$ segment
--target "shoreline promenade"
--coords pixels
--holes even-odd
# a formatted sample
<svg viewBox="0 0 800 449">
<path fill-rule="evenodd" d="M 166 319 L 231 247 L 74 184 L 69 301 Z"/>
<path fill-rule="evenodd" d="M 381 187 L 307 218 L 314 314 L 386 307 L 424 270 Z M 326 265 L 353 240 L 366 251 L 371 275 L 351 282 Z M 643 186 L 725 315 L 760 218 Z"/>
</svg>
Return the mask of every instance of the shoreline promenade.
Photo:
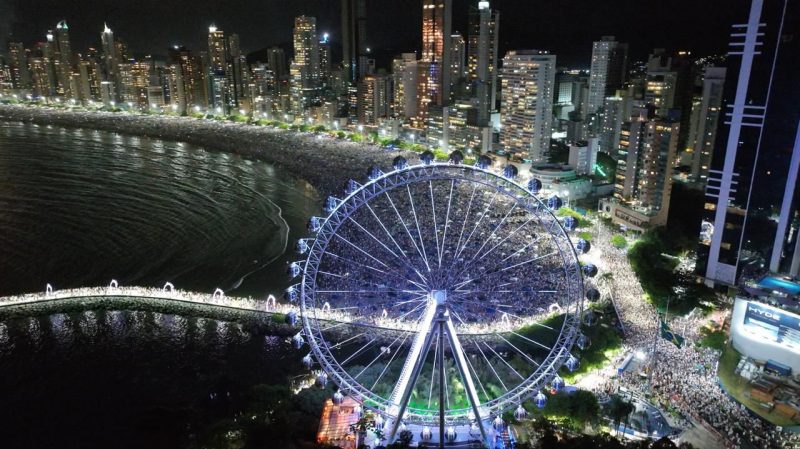
<svg viewBox="0 0 800 449">
<path fill-rule="evenodd" d="M 187 117 L 133 114 L 117 112 L 63 110 L 37 106 L 0 104 L 0 121 L 33 123 L 39 125 L 47 125 L 98 130 L 187 143 L 203 147 L 209 150 L 227 152 L 264 161 L 286 171 L 296 178 L 307 181 L 317 189 L 323 199 L 329 195 L 340 195 L 348 179 L 364 180 L 373 164 L 388 169 L 396 156 L 401 155 L 411 161 L 418 159 L 416 153 L 409 151 L 388 150 L 372 144 L 353 142 L 332 137 L 327 134 L 280 129 L 275 127 L 226 121 Z"/>
</svg>

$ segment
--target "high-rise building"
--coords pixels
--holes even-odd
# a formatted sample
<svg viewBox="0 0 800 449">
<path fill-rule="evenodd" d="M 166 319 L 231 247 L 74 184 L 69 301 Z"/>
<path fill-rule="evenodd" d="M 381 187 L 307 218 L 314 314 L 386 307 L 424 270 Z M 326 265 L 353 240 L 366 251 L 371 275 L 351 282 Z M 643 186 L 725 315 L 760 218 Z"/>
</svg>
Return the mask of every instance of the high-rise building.
<svg viewBox="0 0 800 449">
<path fill-rule="evenodd" d="M 800 118 L 795 96 L 800 67 L 797 63 L 798 41 L 790 38 L 800 18 L 797 2 L 753 0 L 748 11 L 737 11 L 745 20 L 733 25 L 732 40 L 726 61 L 728 82 L 724 86 L 722 110 L 724 114 L 720 122 L 707 181 L 705 211 L 698 250 L 697 272 L 705 277 L 707 284 L 734 285 L 745 266 L 756 268 L 762 266 L 782 270 L 792 253 L 791 238 L 788 232 L 792 227 L 797 203 L 787 193 L 796 191 L 797 173 L 789 170 L 796 161 L 788 161 L 788 156 L 795 145 L 794 131 Z M 780 208 L 778 228 L 773 245 L 759 246 L 758 241 L 772 232 L 766 224 L 772 211 Z M 794 185 L 785 185 L 786 181 L 794 181 Z M 751 228 L 751 221 L 760 224 Z"/>
<path fill-rule="evenodd" d="M 240 46 L 240 40 L 238 34 L 234 33 L 229 36 L 228 41 L 228 55 L 227 70 L 229 91 L 228 94 L 228 104 L 230 108 L 240 109 L 246 106 L 249 110 L 249 102 L 248 97 L 250 80 L 250 76 L 247 64 L 246 57 L 242 52 Z"/>
<path fill-rule="evenodd" d="M 284 50 L 279 47 L 272 47 L 267 50 L 267 65 L 274 74 L 277 80 L 283 79 L 289 74 L 286 66 L 286 58 Z"/>
<path fill-rule="evenodd" d="M 209 103 L 206 93 L 206 73 L 201 59 L 184 46 L 174 46 L 168 50 L 168 63 L 179 67 L 180 77 L 184 92 L 181 96 L 185 102 L 187 107 L 202 109 L 206 108 Z M 174 89 L 178 87 L 177 79 L 178 75 L 172 72 L 171 76 L 174 84 Z"/>
<path fill-rule="evenodd" d="M 317 87 L 320 75 L 319 43 L 316 26 L 316 20 L 314 17 L 300 16 L 295 19 L 295 26 L 293 36 L 294 62 L 299 66 L 302 73 L 304 88 L 310 88 Z"/>
<path fill-rule="evenodd" d="M 640 231 L 653 227 L 665 225 L 667 221 L 672 185 L 672 172 L 677 150 L 679 123 L 668 119 L 648 116 L 647 110 L 641 110 L 639 115 L 623 125 L 620 144 L 616 153 L 618 158 L 615 184 L 614 201 L 609 210 L 615 223 L 621 224 Z"/>
<path fill-rule="evenodd" d="M 54 63 L 56 66 L 56 74 L 58 81 L 58 90 L 59 94 L 71 99 L 72 95 L 70 84 L 70 79 L 72 72 L 73 58 L 67 22 L 62 20 L 56 25 L 55 39 L 56 57 Z"/>
<path fill-rule="evenodd" d="M 228 43 L 225 38 L 224 31 L 213 25 L 209 26 L 208 41 L 208 57 L 211 71 L 218 72 L 223 72 L 227 69 L 228 53 Z"/>
<path fill-rule="evenodd" d="M 692 111 L 692 116 L 695 120 L 690 120 L 691 129 L 688 136 L 687 148 L 691 148 L 690 159 L 690 181 L 705 186 L 710 166 L 716 139 L 716 135 L 721 114 L 721 108 L 726 69 L 721 67 L 707 67 L 704 72 L 702 92 L 699 99 Z"/>
<path fill-rule="evenodd" d="M 488 123 L 490 112 L 496 108 L 497 82 L 497 74 L 499 27 L 499 12 L 490 10 L 489 1 L 479 1 L 477 6 L 471 5 L 469 13 L 468 52 L 467 63 L 467 77 L 477 99 L 478 117 L 478 122 L 484 124 Z"/>
<path fill-rule="evenodd" d="M 102 56 L 103 64 L 103 81 L 109 82 L 108 86 L 111 88 L 111 100 L 119 100 L 119 97 L 121 89 L 118 71 L 118 64 L 121 62 L 117 54 L 116 41 L 115 42 L 113 31 L 109 28 L 107 24 L 104 24 L 104 29 L 101 35 Z"/>
<path fill-rule="evenodd" d="M 800 185 L 797 181 L 800 170 L 800 122 L 799 120 L 786 182 L 780 208 L 779 219 L 771 255 L 769 268 L 771 272 L 784 273 L 796 278 L 800 275 Z"/>
<path fill-rule="evenodd" d="M 29 89 L 31 84 L 30 74 L 28 66 L 28 52 L 20 42 L 10 42 L 8 54 L 9 54 L 9 64 L 12 86 L 15 89 Z"/>
<path fill-rule="evenodd" d="M 293 111 L 298 114 L 310 105 L 318 95 L 320 77 L 319 40 L 317 35 L 316 18 L 307 16 L 300 16 L 295 18 L 295 25 L 293 35 L 294 58 L 290 71 L 290 82 L 292 95 Z"/>
<path fill-rule="evenodd" d="M 367 73 L 365 64 L 368 57 L 366 41 L 366 0 L 341 0 L 342 12 L 341 11 L 342 25 L 342 43 L 343 65 L 347 73 L 347 79 L 350 83 L 354 83 Z"/>
<path fill-rule="evenodd" d="M 319 67 L 321 84 L 326 86 L 329 85 L 329 80 L 331 75 L 332 65 L 331 56 L 332 58 L 331 47 L 328 33 L 324 33 L 319 42 Z"/>
<path fill-rule="evenodd" d="M 617 42 L 613 36 L 603 36 L 600 41 L 595 41 L 593 45 L 589 83 L 588 104 L 585 113 L 590 114 L 597 113 L 602 107 L 606 97 L 611 96 L 616 90 L 621 88 L 626 78 L 628 44 Z"/>
<path fill-rule="evenodd" d="M 394 59 L 392 65 L 393 87 L 392 112 L 393 116 L 401 118 L 410 118 L 416 116 L 417 98 L 417 92 L 416 94 L 418 70 L 416 57 L 416 53 L 403 53 L 399 57 Z"/>
<path fill-rule="evenodd" d="M 501 114 L 502 126 L 500 134 L 500 143 L 506 152 L 521 152 L 534 162 L 544 162 L 548 157 L 552 132 L 552 109 L 556 63 L 556 56 L 540 50 L 519 50 L 508 52 L 503 60 L 501 102 Z"/>
<path fill-rule="evenodd" d="M 618 90 L 615 96 L 605 98 L 602 117 L 602 122 L 599 135 L 599 150 L 609 154 L 615 154 L 619 146 L 621 129 L 624 121 L 630 118 L 632 111 L 632 98 L 628 91 L 624 90 Z"/>
<path fill-rule="evenodd" d="M 381 74 L 365 75 L 358 84 L 358 103 L 357 110 L 359 123 L 371 125 L 377 124 L 379 118 L 385 118 L 389 116 L 391 100 L 390 95 L 391 78 L 386 75 Z"/>
<path fill-rule="evenodd" d="M 425 84 L 420 84 L 418 90 L 418 96 L 424 97 L 425 101 L 420 101 L 417 113 L 423 117 L 426 113 L 428 104 L 445 105 L 449 98 L 451 72 L 449 71 L 451 53 L 450 49 L 451 39 L 452 0 L 423 0 L 422 29 L 422 46 L 421 59 L 428 73 L 420 79 Z"/>
<path fill-rule="evenodd" d="M 452 97 L 457 85 L 465 81 L 465 67 L 466 45 L 464 37 L 461 34 L 457 33 L 450 36 L 450 92 Z"/>
</svg>

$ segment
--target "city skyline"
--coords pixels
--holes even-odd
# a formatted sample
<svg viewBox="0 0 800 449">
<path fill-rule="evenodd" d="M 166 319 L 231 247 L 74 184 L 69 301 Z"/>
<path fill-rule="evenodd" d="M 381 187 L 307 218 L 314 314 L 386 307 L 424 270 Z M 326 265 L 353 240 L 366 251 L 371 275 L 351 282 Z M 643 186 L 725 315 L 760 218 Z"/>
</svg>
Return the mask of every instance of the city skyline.
<svg viewBox="0 0 800 449">
<path fill-rule="evenodd" d="M 301 4 L 277 2 L 254 3 L 246 15 L 239 14 L 240 8 L 225 9 L 202 2 L 192 2 L 191 9 L 184 3 L 147 4 L 150 20 L 131 23 L 127 13 L 140 12 L 141 3 L 123 2 L 77 11 L 68 5 L 49 0 L 36 0 L 24 3 L 13 0 L 6 0 L 4 7 L 10 11 L 0 21 L 0 44 L 4 49 L 8 42 L 20 41 L 30 43 L 41 40 L 45 32 L 62 19 L 71 24 L 73 48 L 81 49 L 97 45 L 96 36 L 105 22 L 120 35 L 125 35 L 134 55 L 151 54 L 156 57 L 165 57 L 168 47 L 182 45 L 198 51 L 205 41 L 204 29 L 213 24 L 236 32 L 241 36 L 245 53 L 277 45 L 291 51 L 291 30 L 294 17 L 304 15 L 316 17 L 320 32 L 328 32 L 338 55 L 342 43 L 341 8 L 338 2 L 313 1 Z M 642 59 L 654 48 L 683 49 L 702 55 L 725 53 L 725 25 L 736 17 L 737 9 L 723 10 L 682 0 L 656 5 L 659 10 L 655 11 L 632 2 L 619 1 L 615 4 L 569 3 L 537 8 L 525 2 L 498 0 L 490 3 L 502 16 L 499 46 L 501 56 L 508 50 L 523 48 L 542 48 L 559 55 L 560 63 L 588 69 L 592 43 L 601 35 L 610 34 L 631 45 L 630 53 L 633 60 Z M 368 43 L 378 59 L 379 66 L 388 67 L 391 57 L 398 53 L 421 50 L 421 36 L 416 25 L 422 20 L 422 9 L 405 2 L 377 6 L 374 1 L 366 1 Z M 464 0 L 453 0 L 453 32 L 468 32 L 468 8 L 471 2 Z M 182 16 L 177 23 L 168 18 Z M 715 20 L 708 19 L 713 12 Z"/>
</svg>

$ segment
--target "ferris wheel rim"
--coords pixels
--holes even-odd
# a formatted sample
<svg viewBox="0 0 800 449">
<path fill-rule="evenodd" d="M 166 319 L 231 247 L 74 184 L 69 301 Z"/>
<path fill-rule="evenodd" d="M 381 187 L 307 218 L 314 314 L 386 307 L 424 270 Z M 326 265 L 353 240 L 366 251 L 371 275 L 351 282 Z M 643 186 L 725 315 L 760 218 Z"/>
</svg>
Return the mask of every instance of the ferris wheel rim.
<svg viewBox="0 0 800 449">
<path fill-rule="evenodd" d="M 469 182 L 476 182 L 500 191 L 519 202 L 513 191 L 524 194 L 526 199 L 536 205 L 536 213 L 544 213 L 557 228 L 547 230 L 548 234 L 561 236 L 571 243 L 569 236 L 558 219 L 542 200 L 525 187 L 513 180 L 478 167 L 459 164 L 435 163 L 411 165 L 383 173 L 354 189 L 330 211 L 308 252 L 303 270 L 299 299 L 303 329 L 308 337 L 312 352 L 325 371 L 330 374 L 340 389 L 387 417 L 394 417 L 387 411 L 392 405 L 389 399 L 372 391 L 351 376 L 326 346 L 327 342 L 319 325 L 321 318 L 316 315 L 316 309 L 312 307 L 313 317 L 309 316 L 308 293 L 315 294 L 318 264 L 327 249 L 327 245 L 342 225 L 343 219 L 326 235 L 323 231 L 344 208 L 352 207 L 351 213 L 367 204 L 378 195 L 386 191 L 422 180 L 459 179 Z M 566 276 L 577 276 L 579 283 L 568 287 L 571 291 L 569 305 L 575 307 L 574 311 L 567 309 L 556 341 L 539 367 L 525 379 L 501 395 L 480 405 L 491 414 L 497 414 L 531 396 L 557 375 L 557 371 L 571 355 L 570 351 L 577 337 L 583 305 L 583 280 L 577 253 L 570 243 L 564 247 L 558 246 Z M 429 171 L 429 176 L 405 180 L 391 186 L 384 185 L 370 196 L 364 196 L 360 204 L 353 205 L 355 200 L 374 187 L 403 174 L 422 172 Z M 449 409 L 445 410 L 445 417 L 453 422 L 468 420 L 470 408 Z M 403 419 L 413 421 L 416 417 L 422 422 L 428 422 L 430 411 L 408 407 Z M 445 171 L 439 176 L 432 176 L 439 171 Z M 308 276 L 310 267 L 314 276 Z M 478 174 L 470 178 L 467 173 Z"/>
</svg>

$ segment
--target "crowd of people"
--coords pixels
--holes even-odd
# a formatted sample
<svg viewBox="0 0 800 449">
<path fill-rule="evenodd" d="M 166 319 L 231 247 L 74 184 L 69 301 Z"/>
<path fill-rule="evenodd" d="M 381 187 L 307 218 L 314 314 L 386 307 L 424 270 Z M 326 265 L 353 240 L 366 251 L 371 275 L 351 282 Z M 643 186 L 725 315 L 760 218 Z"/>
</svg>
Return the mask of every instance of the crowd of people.
<svg viewBox="0 0 800 449">
<path fill-rule="evenodd" d="M 755 415 L 728 395 L 719 385 L 716 374 L 716 366 L 720 355 L 718 351 L 686 344 L 680 348 L 660 337 L 658 316 L 655 308 L 645 298 L 641 285 L 627 260 L 626 251 L 611 245 L 611 230 L 599 223 L 595 228 L 594 251 L 602 270 L 612 274 L 605 284 L 614 301 L 625 331 L 624 348 L 617 363 L 629 354 L 640 352 L 650 354 L 649 376 L 644 376 L 637 372 L 627 371 L 598 385 L 597 390 L 612 394 L 621 386 L 644 397 L 668 410 L 677 411 L 683 418 L 705 426 L 728 447 L 771 448 L 791 448 L 800 442 L 796 435 L 779 432 L 775 427 Z M 699 338 L 700 320 L 680 317 L 670 321 L 673 328 L 681 331 L 689 342 Z"/>
<path fill-rule="evenodd" d="M 18 105 L 0 105 L 0 118 L 49 125 L 87 128 L 190 143 L 212 149 L 260 159 L 273 164 L 308 181 L 317 188 L 322 195 L 339 195 L 347 178 L 363 181 L 371 166 L 390 167 L 393 158 L 400 154 L 410 159 L 416 157 L 415 153 L 391 151 L 372 145 L 334 138 L 324 133 L 304 132 L 230 121 L 157 115 L 147 115 L 112 112 L 67 110 Z"/>
<path fill-rule="evenodd" d="M 84 287 L 72 289 L 54 290 L 48 287 L 45 291 L 4 297 L 0 297 L 0 307 L 7 306 L 16 306 L 47 301 L 54 301 L 78 298 L 101 297 L 129 297 L 162 299 L 220 306 L 246 310 L 286 313 L 296 308 L 294 306 L 278 303 L 272 297 L 266 300 L 249 297 L 227 297 L 219 290 L 212 294 L 207 294 L 174 289 L 170 284 L 162 288 L 138 287 L 122 287 L 114 285 L 103 287 Z"/>
</svg>

